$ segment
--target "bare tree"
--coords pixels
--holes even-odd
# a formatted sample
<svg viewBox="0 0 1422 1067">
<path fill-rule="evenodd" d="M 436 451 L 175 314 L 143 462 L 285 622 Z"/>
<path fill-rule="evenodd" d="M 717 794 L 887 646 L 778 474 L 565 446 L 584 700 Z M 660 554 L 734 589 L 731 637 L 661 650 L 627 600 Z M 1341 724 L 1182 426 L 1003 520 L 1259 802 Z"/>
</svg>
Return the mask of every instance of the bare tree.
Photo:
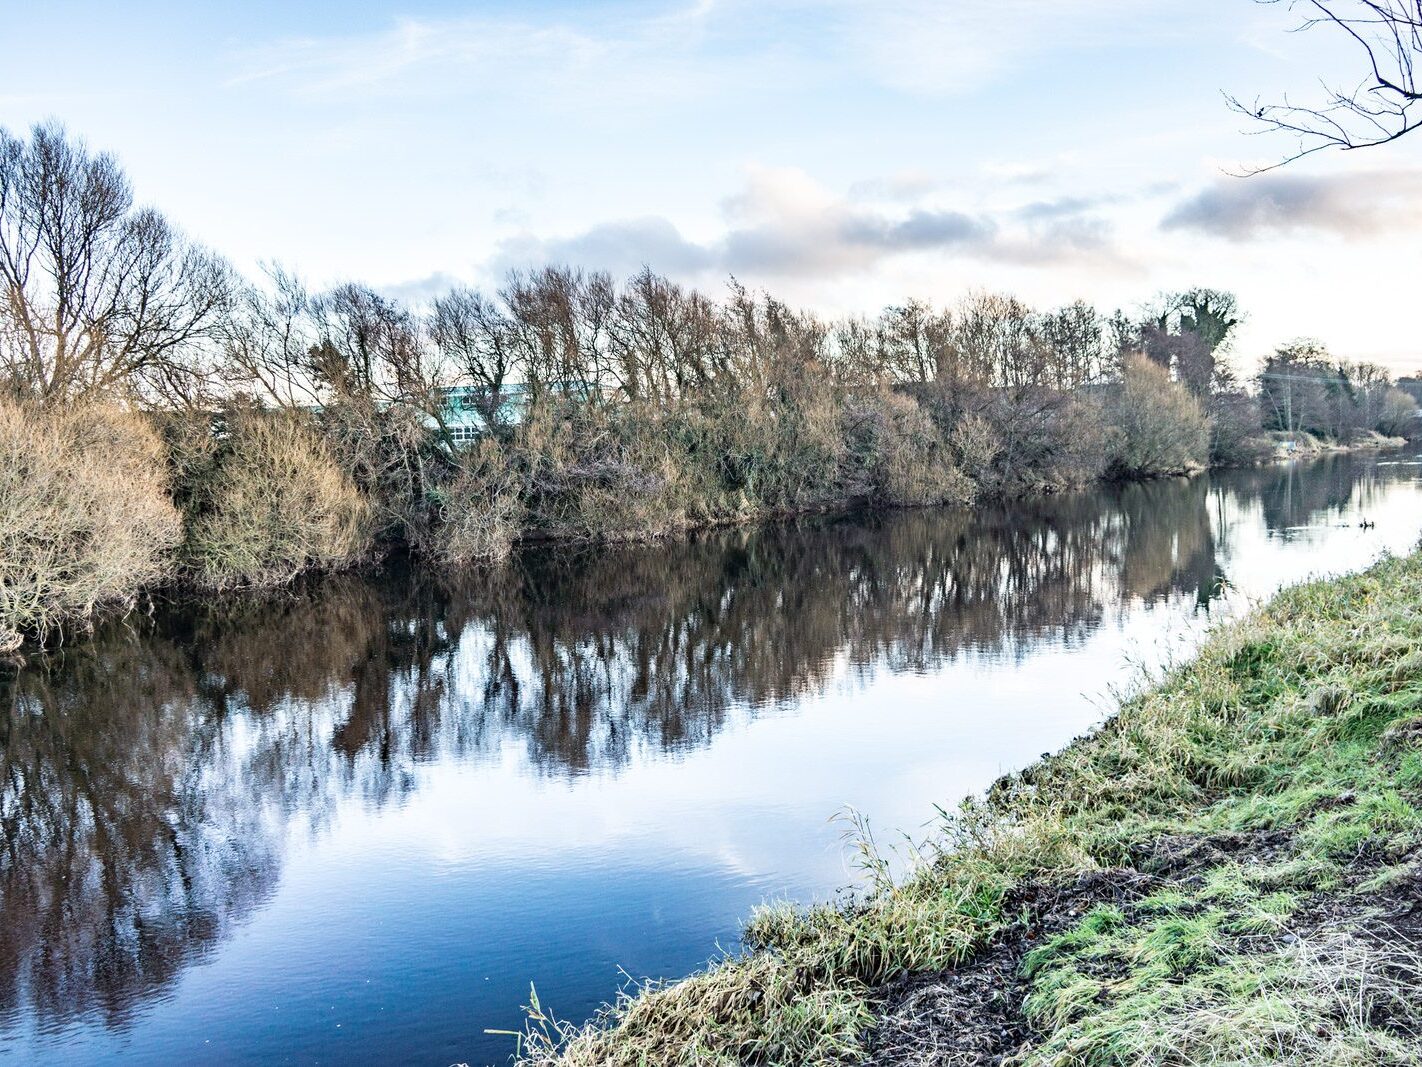
<svg viewBox="0 0 1422 1067">
<path fill-rule="evenodd" d="M 474 407 L 490 426 L 501 426 L 505 387 L 523 370 L 514 336 L 514 325 L 495 303 L 476 290 L 461 286 L 434 299 L 426 328 L 436 348 L 461 379 L 475 386 Z"/>
<path fill-rule="evenodd" d="M 207 347 L 231 295 L 230 273 L 220 259 L 183 239 L 155 210 L 134 208 L 130 183 L 109 154 L 92 155 L 57 124 L 36 125 L 26 141 L 0 128 L 0 371 L 20 390 L 47 401 L 110 391 L 129 391 L 174 402 L 193 403 L 211 365 Z"/>
<path fill-rule="evenodd" d="M 718 372 L 717 329 L 715 306 L 701 293 L 683 288 L 645 268 L 629 280 L 617 300 L 609 331 L 613 362 L 627 395 L 664 401 L 706 388 Z"/>
<path fill-rule="evenodd" d="M 454 372 L 471 373 L 458 351 L 460 341 L 453 336 L 459 292 L 446 299 L 443 316 L 437 310 L 427 325 L 402 305 L 359 283 L 346 283 L 324 293 L 311 294 L 295 275 L 277 267 L 269 269 L 267 286 L 248 285 L 239 292 L 221 330 L 224 381 L 229 387 L 253 393 L 259 401 L 286 407 L 320 407 L 337 403 L 406 405 L 438 418 L 442 400 L 441 389 Z"/>
<path fill-rule="evenodd" d="M 602 272 L 589 274 L 577 269 L 550 266 L 534 272 L 512 272 L 499 296 L 508 311 L 512 342 L 516 345 L 526 382 L 536 395 L 550 388 L 588 400 L 596 400 L 607 385 L 624 385 L 609 353 L 609 328 L 616 302 L 615 287 L 610 276 Z"/>
<path fill-rule="evenodd" d="M 723 350 L 724 377 L 733 390 L 744 390 L 764 396 L 782 396 L 812 378 L 826 377 L 830 362 L 830 329 L 813 314 L 798 311 L 767 293 L 754 294 L 733 277 L 729 281 L 729 298 L 722 307 L 720 344 Z"/>
<path fill-rule="evenodd" d="M 1102 380 L 1109 375 L 1106 336 L 1107 325 L 1097 310 L 1079 300 L 1042 316 L 1041 329 L 1053 355 L 1053 385 L 1060 389 L 1068 389 Z"/>
<path fill-rule="evenodd" d="M 1032 309 L 1014 297 L 990 293 L 978 293 L 964 300 L 954 318 L 954 357 L 948 372 L 939 376 L 946 384 L 981 382 L 1008 389 L 1048 384 L 1050 355 L 1047 342 L 1042 333 L 1040 318 Z"/>
<path fill-rule="evenodd" d="M 834 324 L 832 335 L 832 363 L 836 379 L 851 387 L 860 388 L 877 385 L 886 381 L 884 348 L 882 334 L 876 323 L 861 316 L 850 316 Z"/>
<path fill-rule="evenodd" d="M 437 379 L 436 368 L 422 342 L 416 322 L 406 309 L 364 285 L 349 283 L 311 300 L 310 311 L 318 332 L 317 341 L 310 354 L 312 373 L 339 399 L 371 398 L 388 403 L 403 402 L 427 407 Z"/>
<path fill-rule="evenodd" d="M 1324 96 L 1320 102 L 1305 106 L 1294 104 L 1286 95 L 1280 103 L 1246 103 L 1227 95 L 1229 107 L 1262 125 L 1262 132 L 1281 132 L 1295 136 L 1296 149 L 1277 164 L 1253 169 L 1254 173 L 1270 170 L 1329 147 L 1344 150 L 1377 146 L 1396 140 L 1422 125 L 1422 86 L 1416 66 L 1422 59 L 1422 0 L 1287 0 L 1290 8 L 1304 9 L 1301 31 L 1325 26 L 1347 37 L 1361 53 L 1364 75 L 1349 88 L 1323 84 Z M 1285 0 L 1257 0 L 1262 3 L 1279 3 Z"/>
<path fill-rule="evenodd" d="M 278 266 L 267 270 L 269 286 L 243 285 L 222 328 L 223 379 L 230 388 L 250 393 L 261 402 L 289 408 L 319 406 L 325 398 L 321 383 L 311 369 L 310 353 L 317 340 L 308 314 L 312 299 L 296 276 Z"/>
<path fill-rule="evenodd" d="M 937 311 L 919 300 L 911 300 L 905 304 L 889 307 L 880 315 L 879 324 L 885 370 L 894 383 L 926 383 L 937 379 L 951 344 L 952 317 L 949 311 Z"/>
</svg>

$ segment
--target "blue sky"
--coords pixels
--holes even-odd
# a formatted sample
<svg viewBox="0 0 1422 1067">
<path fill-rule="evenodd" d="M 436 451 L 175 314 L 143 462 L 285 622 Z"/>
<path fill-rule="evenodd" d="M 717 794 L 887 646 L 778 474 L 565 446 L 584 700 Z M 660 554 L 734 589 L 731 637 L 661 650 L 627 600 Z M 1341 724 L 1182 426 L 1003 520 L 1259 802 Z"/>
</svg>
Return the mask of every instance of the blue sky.
<svg viewBox="0 0 1422 1067">
<path fill-rule="evenodd" d="M 1240 0 L 758 0 L 638 0 L 621 3 L 0 3 L 0 124 L 16 131 L 49 116 L 124 160 L 140 196 L 246 269 L 277 260 L 320 284 L 356 277 L 415 299 L 454 279 L 492 286 L 505 269 L 556 260 L 628 274 L 642 264 L 719 293 L 728 274 L 829 314 L 867 312 L 910 295 L 949 305 L 971 289 L 1002 289 L 1043 304 L 1080 298 L 1130 308 L 1164 289 L 1203 284 L 1236 289 L 1251 317 L 1237 349 L 1243 367 L 1276 343 L 1307 334 L 1352 358 L 1377 359 L 1404 373 L 1422 368 L 1412 282 L 1422 230 L 1422 137 L 1373 152 L 1316 156 L 1270 176 L 1238 180 L 1225 171 L 1278 157 L 1288 145 L 1245 135 L 1220 93 L 1308 96 L 1321 74 L 1347 81 L 1351 57 L 1320 34 L 1296 35 L 1287 7 Z"/>
</svg>

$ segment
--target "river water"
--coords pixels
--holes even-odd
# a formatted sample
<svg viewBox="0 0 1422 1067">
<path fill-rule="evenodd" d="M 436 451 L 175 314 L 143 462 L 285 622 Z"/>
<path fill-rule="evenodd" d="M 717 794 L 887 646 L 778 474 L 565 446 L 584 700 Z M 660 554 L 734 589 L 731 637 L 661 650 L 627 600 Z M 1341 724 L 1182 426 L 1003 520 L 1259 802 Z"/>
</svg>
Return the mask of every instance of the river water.
<svg viewBox="0 0 1422 1067">
<path fill-rule="evenodd" d="M 739 919 L 767 898 L 827 899 L 855 880 L 834 814 L 851 805 L 869 817 L 882 842 L 927 833 L 932 813 L 1092 727 L 1110 707 L 1111 693 L 1188 654 L 1206 628 L 1291 580 L 1363 567 L 1384 551 L 1408 551 L 1422 532 L 1422 465 L 1407 455 L 1332 460 L 1109 489 L 988 508 L 834 518 L 716 532 L 657 547 L 529 550 L 504 572 L 448 576 L 394 562 L 380 574 L 326 578 L 276 600 L 176 605 L 118 624 L 0 678 L 0 1063 L 478 1064 L 507 1062 L 513 1041 L 485 1030 L 518 1028 L 531 985 L 560 1018 L 583 1019 L 630 978 L 684 975 L 736 940 Z"/>
</svg>

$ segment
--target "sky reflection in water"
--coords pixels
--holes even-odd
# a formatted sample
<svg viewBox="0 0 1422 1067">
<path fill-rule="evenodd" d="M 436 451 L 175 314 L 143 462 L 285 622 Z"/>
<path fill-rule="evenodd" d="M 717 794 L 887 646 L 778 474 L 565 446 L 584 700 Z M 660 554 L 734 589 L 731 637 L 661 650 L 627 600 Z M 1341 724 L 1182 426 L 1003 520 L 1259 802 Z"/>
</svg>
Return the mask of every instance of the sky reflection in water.
<svg viewBox="0 0 1422 1067">
<path fill-rule="evenodd" d="M 531 551 L 502 573 L 452 578 L 394 565 L 382 577 L 333 577 L 280 601 L 173 608 L 151 623 L 118 625 L 0 682 L 0 1061 L 62 1063 L 503 1063 L 513 1046 L 484 1028 L 517 1027 L 530 980 L 559 1015 L 583 1018 L 628 975 L 682 975 L 734 940 L 739 919 L 766 897 L 826 898 L 851 880 L 831 814 L 853 804 L 881 829 L 922 834 L 933 811 L 1086 730 L 1108 707 L 1108 690 L 1189 651 L 1205 626 L 1291 579 L 1363 566 L 1383 550 L 1406 551 L 1422 529 L 1422 489 L 1413 463 L 1349 459 L 1129 487 L 974 511 L 905 513 L 725 531 L 655 548 Z"/>
</svg>

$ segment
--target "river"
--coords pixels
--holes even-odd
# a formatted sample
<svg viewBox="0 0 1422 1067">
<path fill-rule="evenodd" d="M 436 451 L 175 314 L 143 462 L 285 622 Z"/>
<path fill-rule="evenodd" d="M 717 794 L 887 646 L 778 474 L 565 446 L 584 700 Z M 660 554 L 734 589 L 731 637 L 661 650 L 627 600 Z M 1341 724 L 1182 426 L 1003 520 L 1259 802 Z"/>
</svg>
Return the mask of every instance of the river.
<svg viewBox="0 0 1422 1067">
<path fill-rule="evenodd" d="M 581 1021 L 631 977 L 684 975 L 736 941 L 738 921 L 766 899 L 828 900 L 856 879 L 834 815 L 849 805 L 869 817 L 882 844 L 927 833 L 932 812 L 1073 739 L 1108 713 L 1113 695 L 1190 653 L 1206 628 L 1294 579 L 1361 568 L 1385 551 L 1408 551 L 1422 532 L 1422 465 L 1409 456 L 1349 457 L 1114 488 L 985 508 L 822 518 L 708 533 L 659 546 L 529 549 L 500 572 L 443 575 L 395 560 L 378 574 L 327 577 L 276 599 L 175 604 L 118 622 L 0 676 L 0 1062 L 59 1064 L 506 1063 L 513 1040 L 484 1030 L 518 1028 L 531 985 L 558 1016 Z"/>
</svg>

